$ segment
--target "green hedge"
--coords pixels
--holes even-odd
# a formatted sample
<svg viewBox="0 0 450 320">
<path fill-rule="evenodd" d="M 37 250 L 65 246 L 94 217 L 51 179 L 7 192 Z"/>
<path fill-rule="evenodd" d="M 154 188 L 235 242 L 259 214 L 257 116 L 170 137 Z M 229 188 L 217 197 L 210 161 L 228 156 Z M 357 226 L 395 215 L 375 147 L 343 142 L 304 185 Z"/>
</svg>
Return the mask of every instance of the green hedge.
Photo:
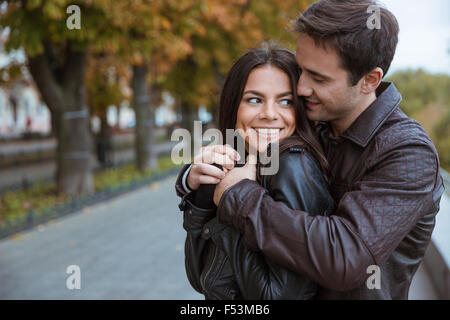
<svg viewBox="0 0 450 320">
<path fill-rule="evenodd" d="M 57 196 L 56 187 L 55 183 L 49 183 L 37 182 L 27 190 L 7 192 L 0 196 L 0 229 L 10 225 L 16 225 L 24 222 L 32 211 L 34 215 L 39 215 L 45 211 L 51 209 L 57 206 L 66 204 L 74 200 L 74 197 L 68 196 Z M 148 170 L 141 174 L 137 169 L 134 164 L 131 164 L 120 167 L 108 169 L 94 174 L 94 193 L 99 193 L 106 190 L 114 190 L 142 180 L 143 181 L 155 175 L 170 171 L 170 170 L 179 167 L 173 164 L 170 157 L 163 157 L 158 159 L 158 170 Z"/>
</svg>

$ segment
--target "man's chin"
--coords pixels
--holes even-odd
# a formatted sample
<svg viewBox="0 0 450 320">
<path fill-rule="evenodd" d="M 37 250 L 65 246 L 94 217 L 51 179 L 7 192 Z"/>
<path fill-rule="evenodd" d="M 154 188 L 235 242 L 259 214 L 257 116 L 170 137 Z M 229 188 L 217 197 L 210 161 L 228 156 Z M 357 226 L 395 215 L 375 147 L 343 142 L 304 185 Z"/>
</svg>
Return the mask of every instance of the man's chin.
<svg viewBox="0 0 450 320">
<path fill-rule="evenodd" d="M 325 121 L 320 115 L 317 111 L 313 110 L 311 110 L 307 109 L 306 112 L 307 118 L 312 121 Z"/>
</svg>

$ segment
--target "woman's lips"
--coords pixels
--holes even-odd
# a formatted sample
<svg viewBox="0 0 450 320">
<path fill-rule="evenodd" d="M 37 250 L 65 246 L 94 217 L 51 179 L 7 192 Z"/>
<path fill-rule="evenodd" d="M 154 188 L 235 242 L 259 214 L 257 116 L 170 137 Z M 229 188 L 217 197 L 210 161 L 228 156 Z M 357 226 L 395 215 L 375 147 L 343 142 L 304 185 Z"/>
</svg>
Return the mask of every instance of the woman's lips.
<svg viewBox="0 0 450 320">
<path fill-rule="evenodd" d="M 259 133 L 259 134 L 272 135 L 276 135 L 280 133 L 281 129 L 282 128 L 255 128 L 253 129 Z"/>
<path fill-rule="evenodd" d="M 281 128 L 253 128 L 256 132 L 258 137 L 264 139 L 264 140 L 273 141 L 274 139 L 278 139 L 280 137 L 280 133 L 284 130 Z"/>
</svg>

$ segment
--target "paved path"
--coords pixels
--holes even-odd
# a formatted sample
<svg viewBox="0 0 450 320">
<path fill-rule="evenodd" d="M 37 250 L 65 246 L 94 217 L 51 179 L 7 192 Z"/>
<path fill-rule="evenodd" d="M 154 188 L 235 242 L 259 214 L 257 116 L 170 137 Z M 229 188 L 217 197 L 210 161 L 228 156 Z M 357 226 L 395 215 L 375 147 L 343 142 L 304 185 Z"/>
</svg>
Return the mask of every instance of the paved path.
<svg viewBox="0 0 450 320">
<path fill-rule="evenodd" d="M 204 299 L 191 288 L 186 277 L 184 267 L 184 246 L 185 232 L 182 228 L 182 217 L 177 208 L 178 200 L 174 192 L 175 176 L 165 180 L 65 217 L 34 229 L 0 241 L 0 299 Z M 437 299 L 436 295 L 424 268 L 420 268 L 411 287 L 410 299 Z M 81 290 L 69 290 L 65 287 L 67 278 L 66 270 L 69 265 L 78 265 L 81 270 Z"/>
<path fill-rule="evenodd" d="M 178 200 L 174 192 L 174 176 L 160 182 L 87 209 L 17 236 L 0 241 L 0 299 L 204 299 L 191 288 L 185 275 L 184 262 L 184 246 L 185 232 L 182 228 L 182 217 L 177 208 Z M 78 265 L 81 270 L 81 290 L 70 290 L 66 289 L 66 270 L 69 265 Z"/>
</svg>

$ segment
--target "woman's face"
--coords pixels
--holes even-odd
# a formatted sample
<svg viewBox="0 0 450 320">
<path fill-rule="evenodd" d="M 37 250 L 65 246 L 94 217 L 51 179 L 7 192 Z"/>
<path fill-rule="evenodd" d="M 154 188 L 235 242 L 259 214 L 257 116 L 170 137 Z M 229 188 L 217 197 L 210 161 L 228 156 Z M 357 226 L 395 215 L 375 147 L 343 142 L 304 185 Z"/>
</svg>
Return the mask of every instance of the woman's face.
<svg viewBox="0 0 450 320">
<path fill-rule="evenodd" d="M 292 135 L 295 129 L 295 115 L 293 103 L 293 91 L 291 87 L 288 75 L 278 68 L 270 65 L 264 65 L 253 70 L 249 75 L 238 110 L 237 116 L 236 129 L 240 129 L 239 133 L 246 142 L 246 147 L 250 146 L 261 152 L 266 150 L 268 144 L 288 137 Z"/>
</svg>

